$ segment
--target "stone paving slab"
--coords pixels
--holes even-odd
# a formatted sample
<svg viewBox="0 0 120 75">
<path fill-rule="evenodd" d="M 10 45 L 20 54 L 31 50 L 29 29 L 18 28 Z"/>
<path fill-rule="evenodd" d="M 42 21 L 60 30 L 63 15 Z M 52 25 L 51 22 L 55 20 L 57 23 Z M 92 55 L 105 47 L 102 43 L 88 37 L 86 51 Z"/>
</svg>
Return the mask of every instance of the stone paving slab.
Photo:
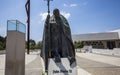
<svg viewBox="0 0 120 75">
<path fill-rule="evenodd" d="M 43 68 L 42 65 L 40 56 L 38 55 L 35 60 L 34 60 L 25 66 L 26 67 L 25 71 L 25 75 L 42 75 Z"/>
<path fill-rule="evenodd" d="M 41 53 L 37 52 L 32 52 L 28 55 L 27 53 L 25 56 L 25 75 L 42 75 L 42 68 L 41 59 L 39 55 Z M 5 54 L 0 54 L 0 75 L 5 75 Z"/>
<path fill-rule="evenodd" d="M 99 55 L 91 53 L 77 53 L 76 52 L 77 56 L 91 60 L 100 62 L 113 65 L 118 66 L 120 66 L 120 58 L 116 57 L 112 57 L 108 56 Z"/>
<path fill-rule="evenodd" d="M 94 53 L 107 55 L 118 56 L 120 57 L 120 48 L 116 48 L 112 49 L 92 49 L 93 54 Z"/>
<path fill-rule="evenodd" d="M 76 63 L 81 66 L 79 67 L 78 68 L 78 75 L 100 75 L 100 74 L 105 75 L 107 73 L 107 75 L 110 75 L 108 74 L 113 75 L 111 74 L 115 75 L 114 74 L 116 71 L 116 75 L 119 75 L 120 74 L 119 70 L 120 70 L 119 66 L 118 68 L 117 65 L 110 65 L 110 64 L 106 62 L 106 63 L 98 61 L 97 62 L 95 61 L 94 60 L 98 60 L 99 58 L 107 59 L 106 58 L 112 59 L 108 56 L 106 57 L 101 56 L 103 55 L 99 56 L 94 54 L 95 55 L 91 54 L 92 55 L 85 53 L 84 54 L 80 54 L 80 56 L 81 58 L 81 56 L 84 57 L 84 60 L 83 60 L 80 58 L 81 62 L 80 60 L 80 63 Z M 42 75 L 43 68 L 43 64 L 42 64 L 43 62 L 41 61 L 41 57 L 40 57 L 38 52 L 36 53 L 37 52 L 33 52 L 29 55 L 26 54 L 26 60 L 25 71 L 25 75 Z M 0 61 L 2 58 L 2 62 L 4 61 L 5 62 L 5 55 L 1 54 L 3 55 L 0 55 Z M 4 75 L 4 67 L 0 69 L 0 75 Z M 90 59 L 88 60 L 88 58 L 92 58 Z M 111 71 L 110 73 L 107 72 Z M 79 56 L 78 53 L 77 56 Z M 79 60 L 79 58 L 76 59 Z M 4 63 L 2 63 L 2 64 L 6 64 Z M 98 59 L 96 59 L 97 57 Z M 87 60 L 85 60 L 86 58 Z M 95 59 L 93 60 L 91 59 Z M 97 74 L 98 72 L 99 74 Z M 101 72 L 103 73 L 100 73 Z"/>
<path fill-rule="evenodd" d="M 84 71 L 85 70 L 92 74 L 93 75 L 120 75 L 120 68 L 87 68 L 85 69 L 84 67 Z"/>
<path fill-rule="evenodd" d="M 80 72 L 79 71 L 79 75 L 120 75 L 120 66 L 112 65 L 108 63 L 100 62 L 98 61 L 94 61 L 96 59 L 97 60 L 97 57 L 96 57 L 89 59 L 87 59 L 91 57 L 86 58 L 84 57 L 88 55 L 82 55 L 81 53 L 82 57 L 80 56 L 75 57 L 77 58 L 77 65 L 79 66 L 78 70 L 80 71 L 79 68 L 81 69 L 84 71 Z M 94 59 L 94 60 L 90 60 L 93 59 Z"/>
</svg>

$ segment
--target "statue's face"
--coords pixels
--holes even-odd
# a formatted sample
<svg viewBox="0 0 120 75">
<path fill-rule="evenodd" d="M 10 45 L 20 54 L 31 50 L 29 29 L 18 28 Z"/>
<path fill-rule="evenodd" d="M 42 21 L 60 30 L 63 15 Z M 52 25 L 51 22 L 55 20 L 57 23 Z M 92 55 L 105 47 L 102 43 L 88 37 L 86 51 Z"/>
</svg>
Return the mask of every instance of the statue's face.
<svg viewBox="0 0 120 75">
<path fill-rule="evenodd" d="M 56 16 L 54 17 L 59 17 L 60 14 L 58 9 L 55 9 L 53 12 L 53 14 Z"/>
</svg>

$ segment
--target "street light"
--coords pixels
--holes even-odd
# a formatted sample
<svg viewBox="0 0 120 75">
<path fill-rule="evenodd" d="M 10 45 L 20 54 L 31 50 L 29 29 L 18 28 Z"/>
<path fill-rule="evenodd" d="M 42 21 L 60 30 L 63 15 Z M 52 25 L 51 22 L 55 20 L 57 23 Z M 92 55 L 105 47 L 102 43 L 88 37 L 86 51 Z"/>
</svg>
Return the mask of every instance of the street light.
<svg viewBox="0 0 120 75">
<path fill-rule="evenodd" d="M 50 10 L 49 5 L 50 7 L 50 1 L 54 1 L 52 0 L 45 0 L 43 1 L 47 1 L 48 10 L 48 14 L 50 14 Z"/>
<path fill-rule="evenodd" d="M 30 40 L 30 0 L 27 0 L 26 4 L 25 5 L 27 16 L 28 20 L 27 18 L 27 42 L 28 40 L 27 45 L 27 54 L 29 54 L 30 44 L 29 46 Z"/>
</svg>

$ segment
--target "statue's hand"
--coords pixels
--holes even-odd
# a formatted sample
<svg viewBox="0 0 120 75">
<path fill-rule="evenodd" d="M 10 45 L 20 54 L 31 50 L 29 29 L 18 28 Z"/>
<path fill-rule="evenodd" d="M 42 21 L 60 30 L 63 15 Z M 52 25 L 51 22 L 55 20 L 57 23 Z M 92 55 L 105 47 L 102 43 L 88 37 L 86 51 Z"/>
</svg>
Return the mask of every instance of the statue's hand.
<svg viewBox="0 0 120 75">
<path fill-rule="evenodd" d="M 47 19 L 51 18 L 50 17 L 49 13 L 47 16 Z"/>
<path fill-rule="evenodd" d="M 45 23 L 48 24 L 49 23 L 50 15 L 48 13 Z"/>
</svg>

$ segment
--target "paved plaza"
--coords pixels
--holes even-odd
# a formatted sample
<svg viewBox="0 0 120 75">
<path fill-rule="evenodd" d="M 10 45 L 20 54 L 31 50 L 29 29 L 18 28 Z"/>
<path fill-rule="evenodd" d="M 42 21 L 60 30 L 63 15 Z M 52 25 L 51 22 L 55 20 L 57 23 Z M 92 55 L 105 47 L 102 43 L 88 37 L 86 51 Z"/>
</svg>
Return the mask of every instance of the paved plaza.
<svg viewBox="0 0 120 75">
<path fill-rule="evenodd" d="M 25 59 L 25 75 L 42 75 L 43 65 L 42 64 L 44 63 L 41 62 L 42 60 L 39 55 L 41 53 L 38 51 L 34 52 L 30 52 L 29 56 L 28 54 L 26 54 Z M 0 54 L 0 75 L 5 75 L 5 72 L 4 74 L 5 70 L 5 54 Z"/>
<path fill-rule="evenodd" d="M 77 57 L 77 64 L 79 68 L 78 69 L 79 75 L 120 75 L 120 57 L 114 57 L 110 56 L 100 55 L 89 53 L 77 53 L 76 59 Z"/>
<path fill-rule="evenodd" d="M 102 55 L 91 53 L 81 53 L 77 52 L 76 54 L 77 64 L 78 71 L 78 75 L 120 75 L 120 57 L 116 57 L 112 56 Z M 44 66 L 43 67 L 43 62 L 39 55 L 41 53 L 38 51 L 34 52 L 30 52 L 29 56 L 28 54 L 26 54 L 25 61 L 25 75 L 42 75 L 42 71 Z M 0 54 L 0 75 L 5 75 L 4 70 L 5 72 L 5 54 L 3 53 L 4 54 Z"/>
</svg>

